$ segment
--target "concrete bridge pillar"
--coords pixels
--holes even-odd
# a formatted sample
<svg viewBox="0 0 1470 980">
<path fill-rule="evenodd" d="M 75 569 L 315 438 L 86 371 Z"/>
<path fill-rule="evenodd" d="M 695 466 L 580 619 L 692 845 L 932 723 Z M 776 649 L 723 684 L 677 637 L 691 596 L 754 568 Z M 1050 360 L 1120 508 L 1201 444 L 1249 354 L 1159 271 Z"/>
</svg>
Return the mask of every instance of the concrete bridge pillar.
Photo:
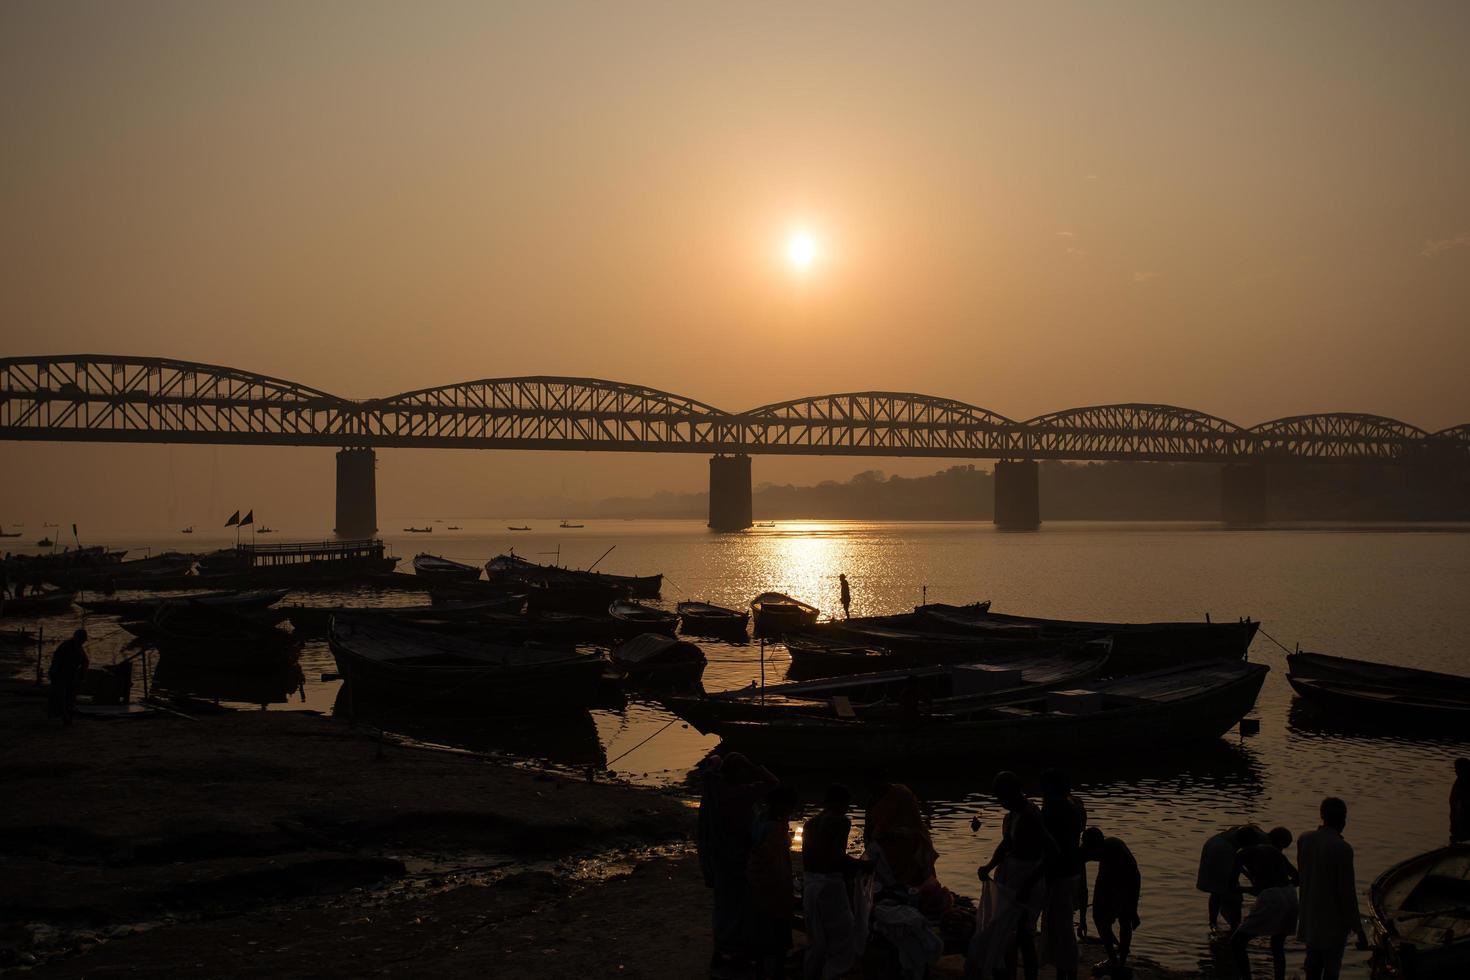
<svg viewBox="0 0 1470 980">
<path fill-rule="evenodd" d="M 994 506 L 993 521 L 1001 530 L 1034 531 L 1040 526 L 1039 502 L 1039 466 L 1035 460 L 997 461 L 994 471 Z"/>
<path fill-rule="evenodd" d="M 709 488 L 709 528 L 719 531 L 744 530 L 752 525 L 751 457 L 742 454 L 733 456 L 715 456 L 710 459 Z"/>
<path fill-rule="evenodd" d="M 375 454 L 371 448 L 345 448 L 336 453 L 336 509 L 335 532 L 339 537 L 364 538 L 373 536 L 377 531 L 376 515 Z"/>
<path fill-rule="evenodd" d="M 1268 519 L 1267 490 L 1268 483 L 1266 466 L 1262 463 L 1226 464 L 1221 468 L 1221 518 L 1226 525 L 1249 526 L 1264 524 Z"/>
</svg>

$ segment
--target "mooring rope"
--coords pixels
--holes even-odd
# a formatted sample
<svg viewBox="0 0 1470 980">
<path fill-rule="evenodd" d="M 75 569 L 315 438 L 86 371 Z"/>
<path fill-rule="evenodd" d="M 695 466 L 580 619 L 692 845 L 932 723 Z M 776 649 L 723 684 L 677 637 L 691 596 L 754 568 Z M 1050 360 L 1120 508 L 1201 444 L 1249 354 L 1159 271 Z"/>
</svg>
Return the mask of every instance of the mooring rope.
<svg viewBox="0 0 1470 980">
<path fill-rule="evenodd" d="M 610 761 L 605 765 L 610 768 L 616 763 L 640 748 L 678 722 L 681 719 L 677 718 L 672 719 L 658 730 L 625 752 Z"/>
</svg>

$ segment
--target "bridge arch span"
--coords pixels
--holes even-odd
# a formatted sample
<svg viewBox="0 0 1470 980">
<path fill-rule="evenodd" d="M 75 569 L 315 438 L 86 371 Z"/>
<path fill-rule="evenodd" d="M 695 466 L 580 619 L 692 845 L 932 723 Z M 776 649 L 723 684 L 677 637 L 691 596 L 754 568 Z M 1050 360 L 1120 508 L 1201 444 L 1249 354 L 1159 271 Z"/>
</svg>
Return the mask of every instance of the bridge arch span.
<svg viewBox="0 0 1470 980">
<path fill-rule="evenodd" d="M 810 396 L 761 406 L 742 412 L 738 419 L 742 441 L 751 452 L 780 453 L 822 453 L 854 455 L 911 455 L 915 456 L 994 455 L 998 447 L 1003 450 L 1013 442 L 1016 422 L 998 413 L 952 399 L 912 393 L 881 391 L 861 391 Z"/>
<path fill-rule="evenodd" d="M 1319 413 L 1287 417 L 1258 424 L 1249 430 L 1259 453 L 1270 456 L 1289 456 L 1299 459 L 1391 461 L 1413 452 L 1424 445 L 1429 433 L 1407 422 L 1383 416 L 1363 413 Z"/>
<path fill-rule="evenodd" d="M 1046 458 L 1079 458 L 1079 454 L 1089 454 L 1092 459 L 1136 458 L 1141 455 L 1162 460 L 1232 459 L 1249 449 L 1244 430 L 1231 421 L 1191 409 L 1152 403 L 1122 403 L 1075 408 L 1038 416 L 1023 423 L 1023 441 L 1030 455 Z"/>
</svg>

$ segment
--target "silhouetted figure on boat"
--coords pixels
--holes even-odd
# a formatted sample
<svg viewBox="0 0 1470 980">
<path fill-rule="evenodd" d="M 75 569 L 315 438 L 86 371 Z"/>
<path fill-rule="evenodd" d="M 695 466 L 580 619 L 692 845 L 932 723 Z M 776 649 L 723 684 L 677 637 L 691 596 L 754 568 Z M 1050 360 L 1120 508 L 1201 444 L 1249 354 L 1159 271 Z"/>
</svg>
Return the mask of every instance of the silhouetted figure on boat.
<svg viewBox="0 0 1470 980">
<path fill-rule="evenodd" d="M 1452 786 L 1449 800 L 1450 806 L 1450 836 L 1451 844 L 1470 840 L 1470 758 L 1457 758 L 1454 764 L 1456 778 Z"/>
<path fill-rule="evenodd" d="M 1328 797 L 1320 804 L 1321 827 L 1302 835 L 1297 845 L 1297 864 L 1300 880 L 1300 909 L 1297 937 L 1306 947 L 1305 980 L 1338 980 L 1348 935 L 1356 933 L 1359 950 L 1367 950 L 1368 944 L 1359 911 L 1353 849 L 1342 837 L 1347 818 L 1347 806 L 1340 798 Z"/>
<path fill-rule="evenodd" d="M 1291 832 L 1281 826 L 1268 832 L 1268 843 L 1244 847 L 1237 854 L 1233 869 L 1235 880 L 1243 873 L 1250 882 L 1249 891 L 1255 895 L 1254 905 L 1231 936 L 1230 944 L 1239 977 L 1243 980 L 1251 980 L 1248 945 L 1254 937 L 1269 937 L 1275 980 L 1285 980 L 1285 958 L 1284 945 L 1287 935 L 1296 930 L 1298 917 L 1297 871 L 1283 853 L 1293 840 Z"/>
<path fill-rule="evenodd" d="M 983 885 L 976 930 L 967 955 L 966 975 L 986 979 L 1001 969 L 1008 954 L 1014 949 L 1019 954 L 1026 980 L 1035 980 L 1040 972 L 1035 939 L 1036 926 L 1044 901 L 1046 871 L 1060 859 L 1060 850 L 1048 832 L 1041 810 L 1024 794 L 1021 781 L 1014 772 L 1002 771 L 993 780 L 992 793 L 1006 812 L 1002 829 L 1002 838 L 989 862 L 976 871 Z"/>
<path fill-rule="evenodd" d="M 865 815 L 864 842 L 875 867 L 878 884 L 884 887 L 919 888 L 933 877 L 937 854 L 916 797 L 906 785 L 890 782 L 880 773 L 868 773 L 869 805 Z"/>
<path fill-rule="evenodd" d="M 1057 847 L 1057 858 L 1047 866 L 1045 877 L 1046 891 L 1042 922 L 1042 962 L 1053 964 L 1058 980 L 1075 980 L 1078 972 L 1079 958 L 1077 934 L 1074 930 L 1073 914 L 1079 906 L 1079 897 L 1083 895 L 1084 867 L 1081 852 L 1081 836 L 1086 826 L 1086 811 L 1081 801 L 1072 796 L 1070 778 L 1063 770 L 1049 769 L 1041 774 L 1043 824 Z"/>
<path fill-rule="evenodd" d="M 807 945 L 803 968 L 804 980 L 827 980 L 844 975 L 856 963 L 860 945 L 857 927 L 855 892 L 856 879 L 861 873 L 872 868 L 872 864 L 848 855 L 847 847 L 852 825 L 848 813 L 851 804 L 851 793 L 844 785 L 833 785 L 826 791 L 822 810 L 804 824 L 802 842 L 803 888 L 802 895 Z"/>
<path fill-rule="evenodd" d="M 839 575 L 840 591 L 840 603 L 844 612 L 844 619 L 850 619 L 850 612 L 851 596 L 849 583 L 844 573 Z"/>
<path fill-rule="evenodd" d="M 709 755 L 699 769 L 703 784 L 697 823 L 697 847 L 705 882 L 713 891 L 713 935 L 712 970 L 741 966 L 750 953 L 750 899 L 746 876 L 752 841 L 752 828 L 757 806 L 779 783 L 769 771 L 753 763 L 740 753 L 732 752 L 725 755 Z"/>
<path fill-rule="evenodd" d="M 747 866 L 750 902 L 750 950 L 754 958 L 757 978 L 783 978 L 786 953 L 791 949 L 795 902 L 791 853 L 791 831 L 789 822 L 797 802 L 796 794 L 789 786 L 779 785 L 770 792 L 751 831 L 751 848 Z"/>
<path fill-rule="evenodd" d="M 89 660 L 85 647 L 88 635 L 85 629 L 77 629 L 72 636 L 57 646 L 53 653 L 48 672 L 50 708 L 52 714 L 60 717 L 64 725 L 69 725 L 74 717 L 76 699 L 89 666 Z"/>
<path fill-rule="evenodd" d="M 1244 824 L 1228 828 L 1212 836 L 1202 848 L 1195 888 L 1208 894 L 1209 929 L 1213 933 L 1218 929 L 1218 921 L 1222 914 L 1232 933 L 1240 925 L 1242 914 L 1242 895 L 1232 874 L 1237 854 L 1242 848 L 1267 843 L 1266 832 L 1254 824 Z"/>
<path fill-rule="evenodd" d="M 1133 932 L 1140 924 L 1138 909 L 1141 892 L 1141 872 L 1128 846 L 1119 838 L 1106 836 L 1094 825 L 1083 832 L 1082 851 L 1084 861 L 1099 863 L 1092 891 L 1092 912 L 1094 924 L 1105 946 L 1108 960 L 1093 969 L 1093 976 L 1107 975 L 1119 980 L 1132 976 L 1127 964 Z"/>
</svg>

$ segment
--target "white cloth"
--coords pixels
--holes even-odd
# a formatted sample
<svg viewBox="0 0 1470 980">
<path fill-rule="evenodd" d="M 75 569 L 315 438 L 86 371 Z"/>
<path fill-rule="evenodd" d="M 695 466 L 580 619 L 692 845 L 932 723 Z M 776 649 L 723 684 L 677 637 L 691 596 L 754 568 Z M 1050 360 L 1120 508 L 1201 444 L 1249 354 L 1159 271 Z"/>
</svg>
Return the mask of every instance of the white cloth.
<svg viewBox="0 0 1470 980">
<path fill-rule="evenodd" d="M 930 925 L 927 919 L 915 907 L 889 902 L 883 902 L 873 906 L 871 917 L 871 928 L 895 946 L 898 952 L 902 976 L 907 980 L 923 980 L 929 966 L 937 962 L 943 952 L 943 941 Z"/>
<path fill-rule="evenodd" d="M 1269 936 L 1289 934 L 1296 929 L 1298 914 L 1298 898 L 1296 888 L 1290 885 L 1282 885 L 1265 889 L 1258 895 L 1252 908 L 1239 927 L 1239 931 L 1246 936 Z"/>
<path fill-rule="evenodd" d="M 1041 860 L 1024 861 L 1007 856 L 992 877 L 981 882 L 981 895 L 976 907 L 976 926 L 967 954 L 965 968 L 965 978 L 989 978 L 1004 959 L 1006 951 L 1014 943 L 1017 924 L 1025 917 L 1029 919 L 1033 930 L 1044 900 L 1045 882 L 1038 876 L 1023 903 L 1018 896 L 1019 886 L 1041 868 Z"/>
<path fill-rule="evenodd" d="M 844 876 L 840 873 L 818 873 L 806 872 L 803 876 L 803 911 L 808 942 L 804 958 L 803 973 L 804 980 L 831 980 L 842 975 L 852 968 L 859 954 L 856 920 Z"/>
</svg>

